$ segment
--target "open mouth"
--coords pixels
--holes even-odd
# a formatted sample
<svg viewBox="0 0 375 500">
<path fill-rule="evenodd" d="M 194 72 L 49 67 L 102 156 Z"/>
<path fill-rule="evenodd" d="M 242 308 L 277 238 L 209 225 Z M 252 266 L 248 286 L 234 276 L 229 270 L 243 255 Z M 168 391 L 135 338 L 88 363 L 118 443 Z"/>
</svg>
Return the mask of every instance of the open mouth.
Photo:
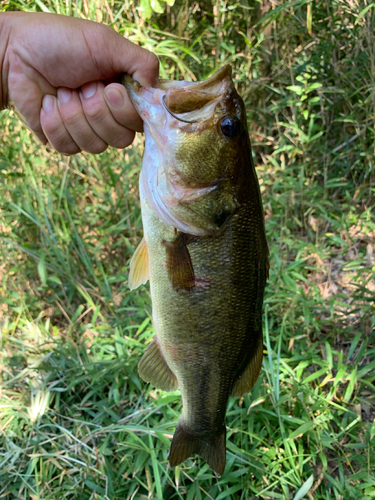
<svg viewBox="0 0 375 500">
<path fill-rule="evenodd" d="M 125 86 L 134 105 L 141 116 L 146 121 L 150 120 L 154 122 L 161 119 L 160 112 L 160 105 L 169 116 L 181 122 L 190 124 L 202 122 L 210 118 L 213 114 L 217 104 L 228 91 L 232 85 L 230 65 L 225 65 L 217 71 L 209 78 L 203 81 L 195 82 L 164 80 L 159 80 L 159 87 L 154 89 L 142 87 L 128 75 L 124 75 L 122 82 Z M 159 106 L 159 114 L 149 108 Z"/>
</svg>

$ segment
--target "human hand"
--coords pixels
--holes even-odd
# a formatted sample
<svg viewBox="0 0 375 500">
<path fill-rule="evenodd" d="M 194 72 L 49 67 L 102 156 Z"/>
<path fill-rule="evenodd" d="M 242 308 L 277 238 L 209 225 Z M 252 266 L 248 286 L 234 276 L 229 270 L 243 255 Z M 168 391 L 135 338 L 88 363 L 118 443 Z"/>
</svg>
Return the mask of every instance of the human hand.
<svg viewBox="0 0 375 500">
<path fill-rule="evenodd" d="M 158 61 L 155 55 L 127 40 L 107 26 L 80 19 L 52 14 L 40 13 L 9 12 L 0 14 L 0 62 L 2 66 L 0 85 L 0 110 L 12 104 L 24 122 L 45 145 L 48 141 L 60 153 L 74 154 L 82 150 L 97 154 L 104 151 L 108 145 L 121 149 L 132 143 L 136 131 L 142 131 L 142 121 L 131 103 L 124 87 L 118 83 L 109 83 L 122 73 L 127 73 L 144 86 L 155 86 L 158 75 Z"/>
</svg>

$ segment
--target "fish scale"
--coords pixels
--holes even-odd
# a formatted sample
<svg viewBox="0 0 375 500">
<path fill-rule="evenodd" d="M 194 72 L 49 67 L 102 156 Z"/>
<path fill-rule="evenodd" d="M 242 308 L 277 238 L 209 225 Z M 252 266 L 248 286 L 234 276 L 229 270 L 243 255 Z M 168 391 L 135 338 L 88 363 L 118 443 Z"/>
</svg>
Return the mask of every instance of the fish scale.
<svg viewBox="0 0 375 500">
<path fill-rule="evenodd" d="M 154 154 L 145 154 L 147 164 L 142 171 L 155 176 L 154 184 L 151 178 L 143 179 L 140 190 L 144 239 L 132 262 L 129 280 L 132 289 L 150 279 L 155 336 L 139 364 L 139 373 L 145 381 L 165 390 L 181 389 L 183 410 L 172 441 L 169 459 L 172 466 L 179 464 L 195 453 L 201 455 L 218 474 L 222 474 L 225 466 L 225 413 L 230 394 L 238 396 L 249 391 L 258 377 L 262 359 L 262 304 L 268 269 L 268 249 L 265 235 L 263 211 L 258 181 L 252 161 L 244 106 L 233 85 L 228 67 L 224 67 L 206 81 L 190 84 L 185 119 L 191 115 L 195 96 L 200 94 L 198 111 L 193 111 L 198 123 L 179 122 L 175 115 L 169 117 L 167 107 L 164 122 L 152 123 L 145 110 L 149 106 L 160 106 L 160 88 L 155 96 L 150 89 L 142 90 L 128 79 L 126 85 L 131 99 L 145 121 L 146 140 Z M 176 108 L 183 111 L 186 92 L 181 82 L 168 82 L 165 92 L 172 92 Z M 219 125 L 226 118 L 224 131 L 235 136 L 225 136 Z M 158 203 L 164 207 L 159 212 Z"/>
</svg>

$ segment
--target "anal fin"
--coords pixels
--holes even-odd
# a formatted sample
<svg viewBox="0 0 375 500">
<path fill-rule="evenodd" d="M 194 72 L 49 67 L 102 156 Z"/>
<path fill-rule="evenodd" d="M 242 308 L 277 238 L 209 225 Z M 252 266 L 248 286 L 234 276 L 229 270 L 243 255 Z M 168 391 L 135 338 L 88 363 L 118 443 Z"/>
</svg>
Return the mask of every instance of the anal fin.
<svg viewBox="0 0 375 500">
<path fill-rule="evenodd" d="M 263 356 L 263 347 L 262 336 L 260 336 L 255 354 L 250 360 L 244 369 L 242 373 L 235 383 L 232 390 L 232 396 L 241 396 L 248 393 L 252 388 L 257 380 L 258 379 L 261 368 Z"/>
<path fill-rule="evenodd" d="M 149 262 L 147 246 L 144 238 L 143 237 L 135 252 L 131 260 L 130 265 L 130 269 L 128 281 L 129 287 L 131 291 L 139 287 L 141 284 L 145 284 L 149 279 Z"/>
<path fill-rule="evenodd" d="M 161 351 L 156 339 L 154 339 L 147 348 L 138 365 L 138 370 L 141 377 L 144 381 L 150 383 L 159 389 L 166 391 L 173 391 L 178 389 L 178 384 L 177 379 L 168 365 Z"/>
</svg>

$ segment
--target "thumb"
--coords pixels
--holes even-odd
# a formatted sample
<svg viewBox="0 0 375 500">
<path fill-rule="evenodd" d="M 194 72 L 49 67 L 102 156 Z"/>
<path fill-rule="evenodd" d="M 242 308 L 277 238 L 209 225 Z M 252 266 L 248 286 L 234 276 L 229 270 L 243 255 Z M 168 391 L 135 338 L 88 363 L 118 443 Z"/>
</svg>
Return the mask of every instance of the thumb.
<svg viewBox="0 0 375 500">
<path fill-rule="evenodd" d="M 114 65 L 118 65 L 118 73 L 127 73 L 135 80 L 145 87 L 154 87 L 158 84 L 159 68 L 159 60 L 155 54 L 134 44 L 126 39 L 121 39 L 125 43 L 124 48 L 128 49 L 119 54 L 114 60 Z"/>
<path fill-rule="evenodd" d="M 128 72 L 133 79 L 139 82 L 142 86 L 147 87 L 155 87 L 158 85 L 159 69 L 159 61 L 156 55 L 153 53 L 141 48 L 142 52 L 143 59 L 141 64 L 137 61 L 135 61 L 134 68 L 134 72 L 132 73 L 133 68 Z"/>
<path fill-rule="evenodd" d="M 104 25 L 96 25 L 99 27 L 106 30 L 105 36 L 96 38 L 94 46 L 91 47 L 91 52 L 94 56 L 97 66 L 101 68 L 108 68 L 108 62 L 111 67 L 113 75 L 118 75 L 122 73 L 127 73 L 134 79 L 139 82 L 142 86 L 153 87 L 157 85 L 159 72 L 159 62 L 157 56 L 153 53 L 133 43 L 122 36 L 112 29 Z M 108 72 L 105 77 L 109 76 Z"/>
</svg>

